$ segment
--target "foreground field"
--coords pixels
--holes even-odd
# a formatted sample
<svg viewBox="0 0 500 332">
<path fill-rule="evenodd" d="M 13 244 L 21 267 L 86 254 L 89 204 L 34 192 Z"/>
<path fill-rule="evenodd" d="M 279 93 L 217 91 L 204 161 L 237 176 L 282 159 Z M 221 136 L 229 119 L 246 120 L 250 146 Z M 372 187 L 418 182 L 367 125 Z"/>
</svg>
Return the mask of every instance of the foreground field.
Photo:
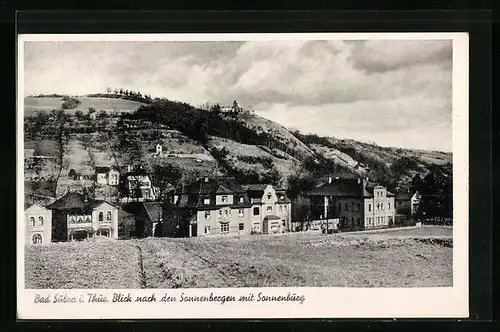
<svg viewBox="0 0 500 332">
<path fill-rule="evenodd" d="M 422 228 L 383 232 L 341 234 L 325 236 L 317 233 L 287 234 L 279 236 L 256 236 L 237 238 L 224 237 L 181 239 L 159 238 L 114 242 L 108 241 L 45 246 L 40 252 L 28 251 L 26 267 L 27 287 L 42 288 L 91 288 L 140 288 L 261 287 L 301 286 L 348 287 L 411 287 L 452 286 L 452 250 L 451 229 L 427 227 Z M 93 257 L 81 258 L 82 264 L 73 263 L 79 257 Z"/>
</svg>

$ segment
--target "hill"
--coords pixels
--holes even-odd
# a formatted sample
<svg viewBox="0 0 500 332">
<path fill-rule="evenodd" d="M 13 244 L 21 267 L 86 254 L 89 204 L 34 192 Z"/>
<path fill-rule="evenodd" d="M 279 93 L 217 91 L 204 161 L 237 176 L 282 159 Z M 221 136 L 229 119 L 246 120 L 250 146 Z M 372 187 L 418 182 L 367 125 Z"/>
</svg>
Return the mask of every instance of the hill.
<svg viewBox="0 0 500 332">
<path fill-rule="evenodd" d="M 387 186 L 391 191 L 406 190 L 414 185 L 415 176 L 423 177 L 431 171 L 441 178 L 451 178 L 452 157 L 450 153 L 390 148 L 354 141 L 293 132 L 278 124 L 247 111 L 237 112 L 223 112 L 217 107 L 207 110 L 196 108 L 186 103 L 157 98 L 146 104 L 117 98 L 76 97 L 81 102 L 74 109 L 58 111 L 54 118 L 26 111 L 25 118 L 25 149 L 32 149 L 36 155 L 50 155 L 54 157 L 43 165 L 27 171 L 25 178 L 40 177 L 57 182 L 57 195 L 71 187 L 67 174 L 71 169 L 91 173 L 96 165 L 111 164 L 121 167 L 132 164 L 141 164 L 152 172 L 159 167 L 173 167 L 181 173 L 180 181 L 188 181 L 198 176 L 224 174 L 237 177 L 242 184 L 264 182 L 289 188 L 301 183 L 309 186 L 326 176 L 363 176 Z M 62 100 L 57 97 L 29 98 L 24 109 L 47 111 L 60 104 Z M 89 108 L 100 110 L 112 110 L 117 114 L 101 114 L 95 119 L 85 116 L 75 116 L 75 110 Z M 160 158 L 153 156 L 156 143 L 162 144 L 164 154 Z M 43 141 L 52 148 L 45 152 L 38 142 Z M 63 159 L 56 159 L 62 146 Z"/>
<path fill-rule="evenodd" d="M 78 97 L 76 97 L 81 103 L 73 109 L 66 111 L 71 114 L 72 114 L 78 110 L 85 112 L 87 112 L 89 108 L 93 108 L 97 111 L 103 110 L 107 112 L 132 112 L 136 110 L 144 104 L 136 101 L 113 98 Z M 26 97 L 24 100 L 24 116 L 31 116 L 38 112 L 49 112 L 54 109 L 60 109 L 63 102 L 62 98 L 56 97 Z"/>
</svg>

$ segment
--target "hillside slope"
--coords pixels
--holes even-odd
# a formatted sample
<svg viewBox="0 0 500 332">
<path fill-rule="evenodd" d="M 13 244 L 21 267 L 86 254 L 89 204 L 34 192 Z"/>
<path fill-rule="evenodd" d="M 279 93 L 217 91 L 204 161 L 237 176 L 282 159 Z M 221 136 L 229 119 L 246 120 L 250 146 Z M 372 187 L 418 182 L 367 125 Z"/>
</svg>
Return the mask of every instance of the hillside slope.
<svg viewBox="0 0 500 332">
<path fill-rule="evenodd" d="M 95 166 L 116 165 L 123 169 L 130 164 L 142 164 L 152 171 L 157 166 L 173 166 L 181 170 L 183 182 L 198 176 L 221 174 L 235 176 L 243 183 L 270 182 L 287 188 L 290 176 L 308 176 L 315 179 L 326 175 L 347 174 L 368 177 L 387 186 L 392 190 L 406 189 L 415 175 L 425 175 L 431 168 L 451 177 L 452 155 L 448 153 L 389 148 L 355 141 L 309 135 L 293 132 L 274 122 L 247 112 L 233 113 L 197 109 L 188 104 L 161 99 L 148 104 L 142 104 L 134 101 L 108 98 L 94 98 L 84 97 L 77 108 L 60 112 L 55 119 L 25 115 L 25 149 L 31 149 L 35 155 L 50 155 L 53 159 L 37 168 L 25 171 L 25 179 L 39 178 L 54 181 L 58 162 L 62 169 L 57 190 L 58 195 L 69 188 L 77 188 L 67 177 L 71 169 L 84 173 L 93 173 Z M 99 109 L 113 110 L 120 114 L 108 114 L 97 120 L 81 119 L 74 116 L 75 110 L 87 106 Z M 39 105 L 30 104 L 37 110 L 48 110 L 58 103 L 58 98 L 27 98 L 35 101 Z M 54 159 L 58 154 L 57 133 L 63 129 L 68 141 L 64 143 L 62 164 Z M 162 144 L 163 153 L 160 158 L 154 155 L 155 144 Z M 111 196 L 112 190 L 102 190 Z M 46 152 L 44 147 L 52 147 Z"/>
</svg>

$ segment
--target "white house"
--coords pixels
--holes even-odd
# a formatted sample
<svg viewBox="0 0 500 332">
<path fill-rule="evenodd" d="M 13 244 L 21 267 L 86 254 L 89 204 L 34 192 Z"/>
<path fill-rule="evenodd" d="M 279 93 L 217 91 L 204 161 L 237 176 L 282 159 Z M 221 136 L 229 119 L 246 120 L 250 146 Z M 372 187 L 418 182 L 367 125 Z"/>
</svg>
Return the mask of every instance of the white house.
<svg viewBox="0 0 500 332">
<path fill-rule="evenodd" d="M 119 178 L 120 174 L 118 170 L 114 167 L 102 166 L 97 166 L 95 169 L 96 177 L 96 181 L 98 184 L 115 186 L 119 184 Z"/>
<path fill-rule="evenodd" d="M 47 244 L 51 242 L 52 238 L 52 211 L 43 207 L 42 205 L 34 204 L 25 209 L 24 215 L 25 213 L 25 244 Z"/>
</svg>

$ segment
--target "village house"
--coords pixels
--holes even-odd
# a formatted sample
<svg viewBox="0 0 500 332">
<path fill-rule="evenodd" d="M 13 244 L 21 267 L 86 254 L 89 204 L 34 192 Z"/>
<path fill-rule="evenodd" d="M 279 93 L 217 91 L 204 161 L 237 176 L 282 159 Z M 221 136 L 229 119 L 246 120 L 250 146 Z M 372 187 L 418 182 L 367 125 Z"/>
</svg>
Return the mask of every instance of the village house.
<svg viewBox="0 0 500 332">
<path fill-rule="evenodd" d="M 178 236 L 183 236 L 187 237 L 196 236 L 205 236 L 213 234 L 250 234 L 252 229 L 249 212 L 251 205 L 248 195 L 242 187 L 232 177 L 224 178 L 201 178 L 187 186 L 175 189 L 171 194 L 173 198 L 172 202 L 176 211 L 179 229 Z"/>
<path fill-rule="evenodd" d="M 162 202 L 132 202 L 134 203 L 129 203 L 123 206 L 124 211 L 133 215 L 134 217 L 134 226 L 131 232 L 130 237 L 142 238 L 162 235 L 162 231 L 158 225 L 162 223 L 163 219 L 162 212 Z"/>
<path fill-rule="evenodd" d="M 420 202 L 421 198 L 420 194 L 416 191 L 417 192 L 410 192 L 410 190 L 402 191 L 397 193 L 395 197 L 396 211 L 399 214 L 407 215 L 411 216 L 415 216 Z"/>
<path fill-rule="evenodd" d="M 55 241 L 68 241 L 85 239 L 94 235 L 101 236 L 105 236 L 112 239 L 118 239 L 118 209 L 113 205 L 105 201 L 91 199 L 86 195 L 74 192 L 70 192 L 46 207 L 51 210 L 53 214 L 52 231 L 52 239 Z"/>
<path fill-rule="evenodd" d="M 305 195 L 310 198 L 311 204 L 312 219 L 323 219 L 338 218 L 340 223 L 339 228 L 356 230 L 378 228 L 386 227 L 394 223 L 395 213 L 395 205 L 394 194 L 390 192 L 384 187 L 375 183 L 371 183 L 366 179 L 330 178 L 328 182 L 313 189 Z"/>
<path fill-rule="evenodd" d="M 246 190 L 251 202 L 250 217 L 253 232 L 266 234 L 273 233 L 279 233 L 291 230 L 291 201 L 287 196 L 285 190 L 276 188 L 271 185 L 261 184 L 255 184 L 246 186 Z"/>
<path fill-rule="evenodd" d="M 149 201 L 154 201 L 156 197 L 155 193 L 150 176 L 143 168 L 133 168 L 132 166 L 128 166 L 128 171 L 125 175 L 125 187 L 126 191 L 124 196 L 122 200 L 124 202 L 129 202 L 134 201 L 138 202 Z"/>
<path fill-rule="evenodd" d="M 52 211 L 43 207 L 42 205 L 34 204 L 26 208 L 24 212 L 25 216 L 25 244 L 46 244 L 51 243 L 52 239 Z"/>
<path fill-rule="evenodd" d="M 119 178 L 120 174 L 116 167 L 112 166 L 96 166 L 95 169 L 96 182 L 99 184 L 104 185 L 117 186 L 119 183 Z"/>
</svg>

